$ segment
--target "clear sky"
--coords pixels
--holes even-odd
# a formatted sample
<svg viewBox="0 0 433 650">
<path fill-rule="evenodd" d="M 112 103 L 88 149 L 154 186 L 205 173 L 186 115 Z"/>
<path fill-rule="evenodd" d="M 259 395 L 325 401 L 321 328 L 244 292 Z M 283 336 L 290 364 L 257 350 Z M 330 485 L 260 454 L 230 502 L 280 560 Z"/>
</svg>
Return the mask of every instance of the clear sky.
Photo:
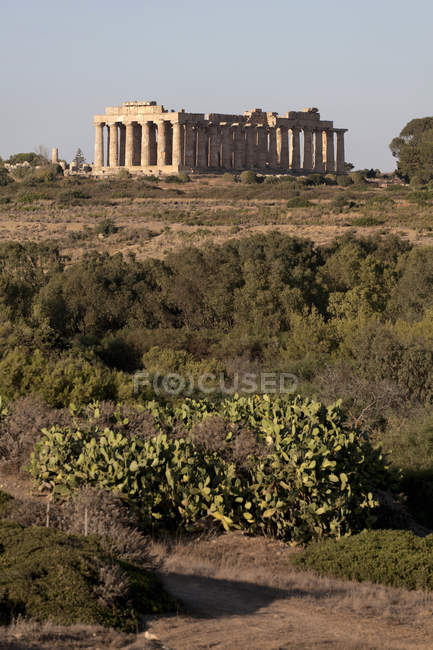
<svg viewBox="0 0 433 650">
<path fill-rule="evenodd" d="M 193 0 L 0 0 L 1 61 L 0 66 L 0 155 L 4 158 L 15 152 L 34 150 L 38 145 L 59 146 L 60 156 L 69 160 L 80 146 L 89 160 L 93 160 L 93 114 L 104 112 L 105 107 L 127 100 L 156 100 L 167 108 L 199 112 L 240 112 L 255 107 L 282 113 L 311 106 L 319 107 L 323 119 L 333 119 L 335 126 L 348 128 L 346 159 L 359 167 L 395 168 L 387 145 L 409 119 L 433 114 L 433 4 L 428 0 L 296 0 L 221 0 L 217 2 Z"/>
</svg>

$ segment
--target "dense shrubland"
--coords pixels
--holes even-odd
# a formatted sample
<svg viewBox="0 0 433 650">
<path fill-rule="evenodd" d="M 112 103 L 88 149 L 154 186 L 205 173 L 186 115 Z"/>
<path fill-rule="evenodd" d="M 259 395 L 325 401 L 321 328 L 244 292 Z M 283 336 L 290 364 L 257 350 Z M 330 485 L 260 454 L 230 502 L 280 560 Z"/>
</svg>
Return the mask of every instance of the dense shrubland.
<svg viewBox="0 0 433 650">
<path fill-rule="evenodd" d="M 155 398 L 150 387 L 134 395 L 132 373 L 136 370 L 167 373 L 173 371 L 195 377 L 207 372 L 224 373 L 228 383 L 234 374 L 263 370 L 293 372 L 299 377 L 298 391 L 331 402 L 341 397 L 353 423 L 366 427 L 374 437 L 384 438 L 386 449 L 393 448 L 403 468 L 419 474 L 408 479 L 412 490 L 421 476 L 424 487 L 432 465 L 427 426 L 424 443 L 429 452 L 421 457 L 409 450 L 422 441 L 406 434 L 426 420 L 433 397 L 433 342 L 432 317 L 433 248 L 413 247 L 395 237 L 358 240 L 349 235 L 326 247 L 316 248 L 310 242 L 273 233 L 200 249 L 189 247 L 162 260 L 139 261 L 119 255 L 90 255 L 68 268 L 54 245 L 7 243 L 0 247 L 0 393 L 10 401 L 33 392 L 55 408 L 98 400 L 137 401 Z"/>
</svg>

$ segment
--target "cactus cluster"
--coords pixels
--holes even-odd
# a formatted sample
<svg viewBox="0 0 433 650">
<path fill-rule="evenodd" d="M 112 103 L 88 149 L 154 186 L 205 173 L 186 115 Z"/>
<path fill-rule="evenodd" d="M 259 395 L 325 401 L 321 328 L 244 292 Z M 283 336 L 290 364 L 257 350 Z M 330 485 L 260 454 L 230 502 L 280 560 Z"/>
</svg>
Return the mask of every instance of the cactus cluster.
<svg viewBox="0 0 433 650">
<path fill-rule="evenodd" d="M 45 430 L 32 455 L 30 471 L 36 481 L 49 487 L 56 493 L 68 493 L 83 484 L 98 485 L 121 495 L 139 509 L 146 529 L 191 529 L 209 519 L 227 529 L 240 529 L 255 533 L 264 532 L 295 542 L 328 536 L 338 537 L 368 527 L 373 523 L 378 505 L 377 491 L 388 486 L 391 479 L 388 467 L 379 447 L 373 446 L 362 432 L 347 428 L 339 404 L 327 407 L 313 400 L 272 398 L 263 396 L 233 397 L 218 404 L 189 400 L 176 405 L 162 406 L 152 401 L 146 404 L 161 432 L 147 439 L 121 434 L 93 425 L 86 428 L 53 428 Z M 206 428 L 206 418 L 216 413 L 228 422 L 241 423 L 254 433 L 260 443 L 260 450 L 249 456 L 247 464 L 231 461 L 218 449 L 211 451 L 195 443 L 187 434 L 197 421 Z M 179 421 L 183 422 L 185 434 L 182 438 L 173 430 Z M 230 446 L 232 433 L 229 426 L 225 443 Z"/>
</svg>

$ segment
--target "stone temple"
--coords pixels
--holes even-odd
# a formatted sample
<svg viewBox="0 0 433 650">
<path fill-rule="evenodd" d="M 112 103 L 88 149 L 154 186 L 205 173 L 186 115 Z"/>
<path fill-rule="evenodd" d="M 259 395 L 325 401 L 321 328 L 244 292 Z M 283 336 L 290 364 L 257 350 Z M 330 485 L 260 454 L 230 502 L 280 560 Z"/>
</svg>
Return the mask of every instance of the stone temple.
<svg viewBox="0 0 433 650">
<path fill-rule="evenodd" d="M 289 111 L 283 116 L 256 108 L 239 115 L 209 113 L 208 115 L 169 110 L 153 101 L 128 101 L 117 107 L 107 107 L 105 114 L 94 116 L 95 134 L 95 158 L 92 172 L 96 175 L 110 174 L 125 169 L 132 173 L 153 174 L 163 173 L 170 174 L 184 170 L 190 172 L 205 172 L 238 171 L 249 169 L 270 173 L 345 173 L 344 135 L 347 129 L 334 128 L 333 122 L 321 120 L 318 108 L 308 108 L 301 111 Z"/>
</svg>

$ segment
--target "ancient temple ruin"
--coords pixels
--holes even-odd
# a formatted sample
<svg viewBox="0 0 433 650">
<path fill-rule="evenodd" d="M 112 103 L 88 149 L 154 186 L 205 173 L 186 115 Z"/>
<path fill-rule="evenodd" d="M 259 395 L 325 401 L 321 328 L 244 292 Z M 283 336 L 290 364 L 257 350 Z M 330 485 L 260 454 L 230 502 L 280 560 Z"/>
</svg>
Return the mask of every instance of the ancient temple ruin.
<svg viewBox="0 0 433 650">
<path fill-rule="evenodd" d="M 332 121 L 322 121 L 317 108 L 308 108 L 301 111 L 288 111 L 283 117 L 274 112 L 265 112 L 258 108 L 236 115 L 211 113 L 207 115 L 168 110 L 154 101 L 128 101 L 117 107 L 107 107 L 105 114 L 94 116 L 95 132 L 95 154 L 93 173 L 97 175 L 112 173 L 122 168 L 134 173 L 176 173 L 180 171 L 215 172 L 228 170 L 237 171 L 248 169 L 271 173 L 343 173 L 345 168 L 344 135 L 347 129 L 334 128 Z"/>
</svg>

